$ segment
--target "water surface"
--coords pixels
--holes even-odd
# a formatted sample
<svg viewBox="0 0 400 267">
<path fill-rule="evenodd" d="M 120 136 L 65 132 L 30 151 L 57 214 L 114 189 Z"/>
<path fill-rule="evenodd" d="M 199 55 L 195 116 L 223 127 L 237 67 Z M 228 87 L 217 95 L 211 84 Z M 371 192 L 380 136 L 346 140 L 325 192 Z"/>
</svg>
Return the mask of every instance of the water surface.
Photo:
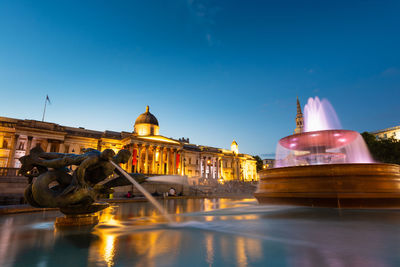
<svg viewBox="0 0 400 267">
<path fill-rule="evenodd" d="M 60 215 L 58 211 L 0 216 L 0 266 L 193 266 L 400 266 L 400 212 L 396 210 L 348 210 L 258 205 L 254 199 L 170 199 L 159 201 L 173 216 L 174 224 L 169 224 L 150 203 L 126 203 L 111 207 L 102 212 L 100 224 L 91 230 L 76 230 L 62 231 L 54 229 L 53 222 Z"/>
</svg>

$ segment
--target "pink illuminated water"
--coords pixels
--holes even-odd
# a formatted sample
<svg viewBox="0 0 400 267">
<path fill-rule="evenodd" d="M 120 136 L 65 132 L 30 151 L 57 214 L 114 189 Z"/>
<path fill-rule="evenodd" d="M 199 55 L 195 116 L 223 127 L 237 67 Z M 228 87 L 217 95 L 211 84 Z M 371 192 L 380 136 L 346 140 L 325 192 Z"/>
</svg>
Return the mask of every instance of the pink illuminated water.
<svg viewBox="0 0 400 267">
<path fill-rule="evenodd" d="M 305 132 L 325 130 L 342 129 L 341 124 L 334 109 L 330 103 L 327 99 L 322 99 L 322 101 L 317 97 L 313 98 L 309 98 L 307 103 L 304 108 L 304 130 Z"/>
<path fill-rule="evenodd" d="M 309 98 L 304 110 L 304 133 L 297 134 L 283 138 L 279 142 L 277 146 L 275 167 L 282 167 L 308 165 L 328 164 L 349 163 L 373 163 L 373 160 L 367 147 L 363 139 L 360 134 L 354 131 L 343 130 L 340 122 L 334 109 L 328 100 L 316 98 Z"/>
</svg>

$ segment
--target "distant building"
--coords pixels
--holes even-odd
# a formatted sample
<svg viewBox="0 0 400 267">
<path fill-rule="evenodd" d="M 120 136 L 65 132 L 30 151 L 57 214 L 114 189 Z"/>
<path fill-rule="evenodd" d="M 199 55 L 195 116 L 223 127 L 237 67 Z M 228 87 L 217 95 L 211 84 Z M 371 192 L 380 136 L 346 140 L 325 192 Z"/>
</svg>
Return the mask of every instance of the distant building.
<svg viewBox="0 0 400 267">
<path fill-rule="evenodd" d="M 273 168 L 274 167 L 275 159 L 265 159 L 261 160 L 263 161 L 263 169 Z"/>
<path fill-rule="evenodd" d="M 384 129 L 371 132 L 370 133 L 374 135 L 377 139 L 384 139 L 393 138 L 399 140 L 400 140 L 400 126 L 394 126 L 396 127 L 386 128 Z"/>
<path fill-rule="evenodd" d="M 159 126 L 157 118 L 150 112 L 148 105 L 146 111 L 136 119 L 133 132 L 97 131 L 60 125 L 53 123 L 0 117 L 0 168 L 19 168 L 21 164 L 18 159 L 27 154 L 34 146 L 41 146 L 46 152 L 73 153 L 79 154 L 83 152 L 84 148 L 93 148 L 102 151 L 109 148 L 116 152 L 122 149 L 127 149 L 132 152 L 132 159 L 122 167 L 129 172 L 137 172 L 151 175 L 160 174 L 175 174 L 208 179 L 217 179 L 221 181 L 235 180 L 248 181 L 257 180 L 256 161 L 252 156 L 239 153 L 238 144 L 233 140 L 230 150 L 199 145 L 190 144 L 188 138 L 182 138 L 178 140 L 159 135 Z"/>
</svg>

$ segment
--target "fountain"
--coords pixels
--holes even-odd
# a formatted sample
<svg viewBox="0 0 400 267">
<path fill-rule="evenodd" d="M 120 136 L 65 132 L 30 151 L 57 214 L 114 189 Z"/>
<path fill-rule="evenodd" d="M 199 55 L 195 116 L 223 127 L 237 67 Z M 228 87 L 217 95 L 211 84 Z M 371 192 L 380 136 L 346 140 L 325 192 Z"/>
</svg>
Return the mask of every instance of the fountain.
<svg viewBox="0 0 400 267">
<path fill-rule="evenodd" d="M 165 198 L 161 205 L 140 186 L 143 181 L 187 183 L 187 178 L 176 176 L 158 176 L 148 178 L 138 174 L 127 173 L 118 165 L 127 161 L 131 155 L 129 151 L 121 150 L 117 155 L 111 150 L 87 150 L 83 155 L 53 153 L 35 149 L 22 159 L 21 174 L 28 176 L 31 181 L 24 194 L 31 205 L 37 207 L 56 207 L 67 216 L 61 218 L 58 210 L 48 210 L 35 213 L 0 216 L 0 266 L 186 266 L 190 265 L 209 266 L 213 265 L 264 266 L 267 262 L 278 266 L 295 265 L 307 265 L 324 266 L 333 262 L 337 265 L 383 266 L 395 265 L 400 259 L 395 249 L 400 240 L 396 233 L 400 215 L 392 210 L 343 210 L 271 205 L 259 205 L 254 199 L 196 198 Z M 295 204 L 327 206 L 352 206 L 360 200 L 365 204 L 398 204 L 395 199 L 398 195 L 394 188 L 399 188 L 399 165 L 373 163 L 368 153 L 358 145 L 360 137 L 356 132 L 343 130 L 337 125 L 332 128 L 318 128 L 301 134 L 283 138 L 278 144 L 280 166 L 261 173 L 261 182 L 256 196 L 261 203 Z M 133 184 L 151 201 L 111 204 L 98 202 L 99 195 L 111 192 L 112 187 Z M 120 175 L 112 180 L 105 179 L 113 173 Z M 75 171 L 69 170 L 70 165 L 75 165 Z M 368 242 L 377 239 L 381 242 Z"/>
<path fill-rule="evenodd" d="M 317 96 L 315 99 L 310 98 L 304 109 L 305 117 L 305 132 L 283 137 L 278 143 L 276 153 L 276 163 L 274 168 L 260 171 L 260 183 L 255 195 L 260 203 L 289 204 L 313 206 L 346 207 L 400 207 L 400 166 L 395 164 L 375 163 L 372 158 L 360 134 L 354 131 L 342 129 L 338 118 L 331 104 L 326 99 L 320 100 Z"/>
<path fill-rule="evenodd" d="M 30 151 L 29 155 L 20 158 L 22 165 L 19 173 L 29 178 L 29 184 L 25 191 L 25 198 L 31 206 L 41 208 L 59 208 L 62 213 L 67 216 L 61 217 L 57 217 L 55 223 L 56 227 L 87 226 L 92 227 L 98 223 L 99 221 L 97 212 L 109 207 L 109 203 L 99 202 L 98 199 L 103 195 L 112 193 L 114 187 L 134 184 L 145 196 L 164 216 L 171 223 L 173 221 L 160 205 L 139 183 L 145 182 L 148 179 L 144 175 L 135 173 L 127 174 L 118 164 L 123 163 L 127 163 L 132 154 L 126 150 L 120 150 L 116 156 L 112 149 L 106 149 L 101 152 L 94 149 L 87 149 L 84 154 L 79 155 L 75 154 L 44 152 L 39 146 Z M 116 172 L 119 176 L 109 181 L 105 182 L 106 178 Z M 73 171 L 66 167 L 75 165 L 76 169 Z"/>
</svg>

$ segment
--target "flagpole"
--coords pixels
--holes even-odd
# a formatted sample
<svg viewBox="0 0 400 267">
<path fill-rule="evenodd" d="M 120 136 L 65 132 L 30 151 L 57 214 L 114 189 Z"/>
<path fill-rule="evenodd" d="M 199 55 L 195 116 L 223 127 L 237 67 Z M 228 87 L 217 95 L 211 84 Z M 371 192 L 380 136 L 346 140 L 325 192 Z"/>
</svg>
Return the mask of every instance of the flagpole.
<svg viewBox="0 0 400 267">
<path fill-rule="evenodd" d="M 46 110 L 47 100 L 48 96 L 46 96 L 44 108 L 42 119 L 42 123 L 44 120 Z"/>
</svg>

